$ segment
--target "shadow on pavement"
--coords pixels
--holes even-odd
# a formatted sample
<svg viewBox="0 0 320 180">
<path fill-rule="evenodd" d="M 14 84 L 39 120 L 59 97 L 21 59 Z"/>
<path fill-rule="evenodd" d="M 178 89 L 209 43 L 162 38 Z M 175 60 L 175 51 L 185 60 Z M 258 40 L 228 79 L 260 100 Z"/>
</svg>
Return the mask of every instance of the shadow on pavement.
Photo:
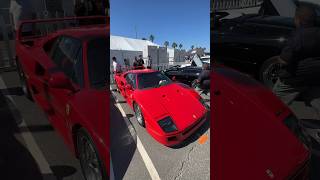
<svg viewBox="0 0 320 180">
<path fill-rule="evenodd" d="M 123 179 L 124 176 L 129 166 L 134 154 L 136 150 L 136 139 L 137 141 L 136 133 L 132 126 L 131 125 L 132 129 L 128 129 L 131 127 L 128 127 L 121 113 L 117 107 L 115 105 L 114 99 L 110 99 L 110 132 L 111 156 L 112 160 L 115 179 Z"/>
<path fill-rule="evenodd" d="M 20 126 L 19 132 L 25 132 L 29 131 L 33 133 L 36 132 L 50 131 L 54 131 L 54 128 L 50 125 L 31 125 L 33 126 L 21 127 Z"/>
<path fill-rule="evenodd" d="M 319 87 L 315 87 L 308 90 L 299 96 L 296 100 L 304 103 L 306 108 L 310 107 L 314 109 L 316 114 L 318 114 L 315 116 L 319 116 L 320 108 L 320 91 Z M 320 178 L 320 170 L 319 172 L 320 164 L 320 145 L 314 138 L 311 134 L 308 135 L 311 137 L 312 145 L 312 152 L 310 164 L 310 180 L 319 180 Z M 308 119 L 301 117 L 300 118 L 303 128 L 308 129 L 320 129 L 320 117 L 315 117 L 318 119 Z M 298 111 L 303 111 L 303 109 L 298 109 Z M 296 113 L 298 112 L 293 112 Z"/>
<path fill-rule="evenodd" d="M 24 92 L 23 92 L 21 87 L 14 87 L 12 88 L 0 89 L 0 93 L 2 93 L 4 95 L 15 95 L 20 96 L 24 95 Z"/>
<path fill-rule="evenodd" d="M 177 149 L 182 148 L 198 140 L 200 136 L 201 136 L 205 133 L 207 132 L 207 131 L 210 127 L 210 111 L 208 111 L 206 120 L 202 126 L 197 130 L 189 137 L 183 142 L 180 144 L 172 147 L 170 148 Z"/>
<path fill-rule="evenodd" d="M 312 146 L 311 150 L 312 156 L 311 154 L 310 169 L 310 180 L 319 180 L 320 178 L 320 170 L 319 172 L 320 164 L 320 145 L 314 138 L 310 133 L 309 135 L 311 139 L 311 146 Z M 320 122 L 319 120 L 307 119 L 301 119 L 301 121 L 303 128 L 308 129 L 320 129 Z M 308 134 L 308 131 L 307 132 Z"/>
<path fill-rule="evenodd" d="M 62 166 L 52 166 L 50 167 L 52 170 L 57 180 L 62 180 L 66 177 L 70 176 L 76 173 L 77 171 L 77 169 L 73 168 L 75 167 L 60 165 Z"/>
<path fill-rule="evenodd" d="M 19 132 L 19 128 L 17 127 L 17 123 L 14 116 L 11 112 L 7 102 L 10 102 L 4 95 L 0 93 L 0 119 L 1 123 L 0 130 L 0 159 L 1 179 L 20 180 L 30 180 L 28 179 L 37 180 L 42 180 L 43 178 L 39 168 L 35 160 L 28 150 L 15 138 L 14 134 Z"/>
</svg>

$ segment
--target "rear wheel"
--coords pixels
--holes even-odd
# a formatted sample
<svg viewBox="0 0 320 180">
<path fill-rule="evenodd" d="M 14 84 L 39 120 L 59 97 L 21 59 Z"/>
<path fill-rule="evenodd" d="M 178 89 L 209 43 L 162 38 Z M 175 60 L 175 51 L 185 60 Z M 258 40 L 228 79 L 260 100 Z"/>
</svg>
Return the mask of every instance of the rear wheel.
<svg viewBox="0 0 320 180">
<path fill-rule="evenodd" d="M 134 109 L 136 118 L 140 126 L 141 125 L 143 127 L 145 127 L 145 123 L 143 115 L 141 109 L 137 103 L 134 103 Z"/>
<path fill-rule="evenodd" d="M 281 62 L 279 58 L 280 57 L 273 57 L 265 61 L 261 67 L 260 72 L 260 79 L 264 85 L 271 89 L 272 89 L 274 85 L 278 79 L 279 75 L 279 73 L 283 64 Z"/>
<path fill-rule="evenodd" d="M 106 175 L 106 169 L 102 162 L 100 158 L 97 150 L 90 135 L 84 129 L 80 129 L 77 134 L 77 148 L 79 155 L 80 162 L 83 174 L 86 180 L 106 180 L 108 179 Z"/>
<path fill-rule="evenodd" d="M 33 100 L 31 93 L 31 92 L 27 83 L 26 77 L 24 72 L 23 71 L 22 67 L 17 58 L 16 59 L 17 72 L 18 74 L 20 79 L 21 87 L 22 90 L 24 94 L 28 99 Z"/>
<path fill-rule="evenodd" d="M 191 83 L 191 87 L 195 89 L 199 87 L 199 81 L 198 83 L 197 79 L 193 80 Z"/>
</svg>

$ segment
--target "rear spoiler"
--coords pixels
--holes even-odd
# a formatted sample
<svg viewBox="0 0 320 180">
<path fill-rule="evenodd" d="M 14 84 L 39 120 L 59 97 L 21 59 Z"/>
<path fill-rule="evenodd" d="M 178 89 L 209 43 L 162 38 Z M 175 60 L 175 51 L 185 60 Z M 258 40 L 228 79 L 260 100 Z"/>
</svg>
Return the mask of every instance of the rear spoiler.
<svg viewBox="0 0 320 180">
<path fill-rule="evenodd" d="M 75 27 L 88 26 L 88 24 L 83 24 L 79 23 L 80 22 L 90 22 L 90 25 L 106 25 L 106 27 L 109 26 L 110 18 L 107 16 L 84 16 L 82 17 L 69 17 L 61 18 L 45 19 L 25 20 L 20 22 L 18 30 L 16 33 L 16 40 L 20 41 L 23 40 L 24 37 L 29 37 L 26 39 L 38 38 L 44 36 L 44 35 L 40 34 L 42 35 L 23 35 L 23 28 L 27 25 L 31 26 L 33 33 L 36 29 L 32 26 L 34 26 L 37 24 L 53 23 L 71 21 L 78 21 L 78 22 L 78 26 L 73 26 Z M 95 24 L 94 23 L 95 21 L 99 22 Z M 44 34 L 47 35 L 48 33 L 47 31 L 47 34 Z"/>
</svg>

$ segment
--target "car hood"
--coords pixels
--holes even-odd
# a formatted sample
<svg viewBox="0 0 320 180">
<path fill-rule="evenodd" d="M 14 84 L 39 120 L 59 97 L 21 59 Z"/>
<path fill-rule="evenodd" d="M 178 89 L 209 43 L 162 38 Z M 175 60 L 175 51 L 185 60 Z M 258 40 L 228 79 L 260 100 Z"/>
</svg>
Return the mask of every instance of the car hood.
<svg viewBox="0 0 320 180">
<path fill-rule="evenodd" d="M 256 16 L 256 17 L 249 19 L 248 22 L 260 24 L 270 25 L 281 26 L 289 28 L 295 28 L 295 26 L 293 18 L 288 17 L 276 16 Z"/>
<path fill-rule="evenodd" d="M 269 113 L 275 114 L 279 114 L 288 108 L 275 96 L 273 94 L 270 90 L 265 87 L 259 82 L 258 82 L 252 78 L 248 75 L 244 74 L 232 69 L 228 68 L 218 68 L 214 70 L 219 74 L 220 74 L 224 82 L 225 81 L 232 88 L 238 91 L 236 92 L 245 96 L 245 97 L 257 106 Z"/>
<path fill-rule="evenodd" d="M 157 88 L 136 91 L 134 95 L 137 101 L 151 119 L 157 121 L 167 116 L 171 117 L 179 130 L 183 130 L 192 124 L 201 117 L 205 116 L 206 110 L 204 107 L 194 95 L 192 95 L 191 90 L 176 83 L 171 84 L 167 85 Z"/>
<path fill-rule="evenodd" d="M 257 87 L 257 82 L 248 78 L 244 78 L 242 74 L 234 72 L 229 72 L 237 74 L 242 79 L 241 83 L 234 81 L 239 79 L 229 74 L 225 76 L 226 73 L 213 74 L 214 81 L 222 81 L 217 83 L 224 87 L 224 91 L 221 91 L 221 95 L 213 102 L 217 103 L 213 112 L 218 120 L 214 122 L 215 140 L 216 146 L 216 153 L 220 156 L 214 156 L 216 163 L 220 165 L 216 167 L 216 179 L 285 179 L 289 176 L 293 175 L 305 162 L 308 158 L 309 152 L 306 148 L 285 125 L 283 121 L 291 113 L 289 109 L 276 98 L 261 86 Z M 251 171 L 254 167 L 255 171 Z M 232 173 L 229 172 L 232 168 Z"/>
</svg>

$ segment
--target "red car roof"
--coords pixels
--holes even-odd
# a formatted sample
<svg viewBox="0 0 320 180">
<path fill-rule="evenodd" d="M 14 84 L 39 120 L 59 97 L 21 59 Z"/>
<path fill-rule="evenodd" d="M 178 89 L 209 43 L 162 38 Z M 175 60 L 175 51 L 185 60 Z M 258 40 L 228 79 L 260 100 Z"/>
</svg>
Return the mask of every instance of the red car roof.
<svg viewBox="0 0 320 180">
<path fill-rule="evenodd" d="M 140 69 L 136 70 L 130 70 L 125 73 L 146 73 L 159 72 L 157 70 L 149 69 Z"/>
<path fill-rule="evenodd" d="M 64 21 L 84 20 L 88 21 L 95 20 L 106 20 L 106 22 L 101 22 L 91 25 L 79 25 L 78 27 L 74 27 L 58 30 L 50 34 L 61 34 L 71 36 L 80 39 L 86 39 L 98 36 L 105 36 L 109 35 L 109 28 L 110 30 L 109 21 L 109 17 L 101 16 L 89 16 L 87 17 L 68 17 L 64 18 L 48 19 L 26 20 L 20 22 L 19 29 L 17 32 L 17 38 L 18 40 L 22 40 L 23 36 L 22 38 L 21 32 L 23 28 L 23 26 L 27 24 L 31 25 L 34 24 L 49 23 L 66 22 Z M 35 38 L 40 38 L 40 37 L 36 35 Z M 33 38 L 33 35 L 29 37 Z"/>
<path fill-rule="evenodd" d="M 86 26 L 77 28 L 65 29 L 57 31 L 56 33 L 61 34 L 67 35 L 75 38 L 82 39 L 86 39 L 98 36 L 107 36 L 107 34 L 109 27 L 104 26 L 100 25 L 99 26 L 95 25 L 96 26 Z"/>
</svg>

